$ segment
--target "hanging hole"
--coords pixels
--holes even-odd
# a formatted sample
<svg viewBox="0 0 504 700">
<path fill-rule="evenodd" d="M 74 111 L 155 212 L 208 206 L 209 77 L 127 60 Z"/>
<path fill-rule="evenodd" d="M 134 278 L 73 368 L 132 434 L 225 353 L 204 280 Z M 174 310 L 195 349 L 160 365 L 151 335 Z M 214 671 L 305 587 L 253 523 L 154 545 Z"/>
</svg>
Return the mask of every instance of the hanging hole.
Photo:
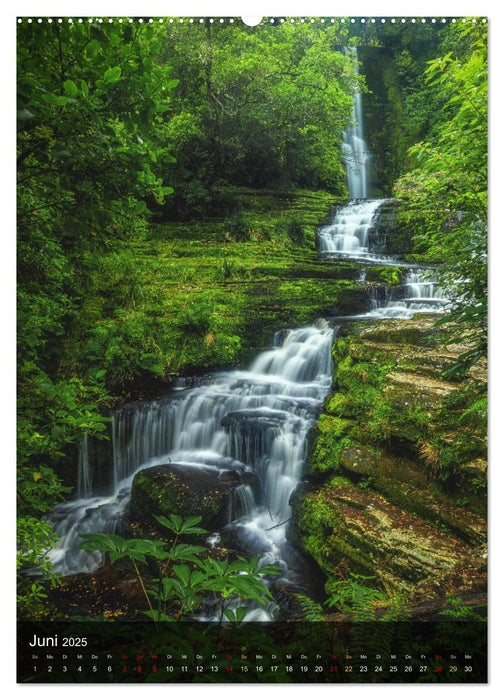
<svg viewBox="0 0 504 700">
<path fill-rule="evenodd" d="M 261 17 L 241 17 L 242 21 L 248 26 L 252 27 L 256 26 L 260 24 L 263 18 Z"/>
</svg>

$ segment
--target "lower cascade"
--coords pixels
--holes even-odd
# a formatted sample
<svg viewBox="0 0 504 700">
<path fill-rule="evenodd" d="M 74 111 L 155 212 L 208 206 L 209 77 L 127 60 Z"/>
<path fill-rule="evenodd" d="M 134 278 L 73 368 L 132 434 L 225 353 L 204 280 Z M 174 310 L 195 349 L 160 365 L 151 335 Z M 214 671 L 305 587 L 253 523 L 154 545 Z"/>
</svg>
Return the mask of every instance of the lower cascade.
<svg viewBox="0 0 504 700">
<path fill-rule="evenodd" d="M 438 285 L 431 270 L 409 270 L 404 280 L 400 297 L 393 296 L 383 292 L 378 288 L 374 288 L 371 301 L 371 309 L 366 316 L 372 318 L 402 318 L 409 319 L 416 313 L 422 312 L 426 313 L 443 312 L 449 308 L 450 302 L 444 289 Z"/>
<path fill-rule="evenodd" d="M 202 474 L 251 473 L 259 477 L 259 491 L 257 496 L 246 482 L 236 488 L 230 500 L 228 525 L 243 548 L 268 563 L 275 563 L 283 569 L 286 582 L 296 586 L 288 564 L 292 552 L 285 535 L 290 513 L 289 499 L 300 478 L 305 457 L 307 432 L 316 421 L 331 383 L 331 350 L 333 329 L 322 319 L 313 326 L 276 334 L 274 348 L 259 355 L 248 370 L 220 373 L 192 388 L 179 390 L 162 400 L 125 406 L 113 416 L 112 436 L 113 458 L 106 495 L 97 495 L 93 488 L 93 473 L 87 441 L 83 443 L 79 462 L 78 499 L 57 505 L 49 519 L 61 541 L 50 553 L 54 569 L 63 575 L 94 571 L 103 561 L 101 553 L 77 550 L 81 534 L 115 531 L 128 506 L 133 478 L 138 471 L 153 466 L 171 464 L 182 470 L 197 470 Z"/>
</svg>

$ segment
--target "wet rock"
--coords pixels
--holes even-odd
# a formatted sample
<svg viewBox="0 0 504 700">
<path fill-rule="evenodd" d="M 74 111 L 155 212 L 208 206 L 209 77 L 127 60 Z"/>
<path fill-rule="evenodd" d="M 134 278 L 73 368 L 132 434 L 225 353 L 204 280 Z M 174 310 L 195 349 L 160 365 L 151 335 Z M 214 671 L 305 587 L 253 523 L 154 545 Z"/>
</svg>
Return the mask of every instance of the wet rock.
<svg viewBox="0 0 504 700">
<path fill-rule="evenodd" d="M 218 530 L 227 523 L 231 513 L 233 494 L 235 490 L 241 486 L 247 485 L 253 490 L 258 488 L 258 479 L 251 473 L 234 470 L 222 471 L 209 467 L 189 467 L 185 465 L 169 464 L 144 469 L 137 473 L 133 481 L 130 507 L 131 517 L 141 520 L 149 520 L 154 515 L 178 514 L 184 517 L 191 515 L 198 515 L 202 517 L 201 526 L 210 531 Z"/>
<path fill-rule="evenodd" d="M 467 542 L 477 546 L 486 543 L 487 528 L 485 519 L 478 515 L 458 506 L 438 489 L 433 489 L 433 481 L 410 460 L 397 458 L 387 454 L 385 450 L 373 451 L 361 446 L 353 446 L 344 449 L 341 453 L 339 463 L 342 469 L 349 474 L 373 477 L 369 485 L 372 490 L 381 494 L 391 503 L 433 523 L 439 523 L 458 537 Z"/>
<path fill-rule="evenodd" d="M 335 362 L 334 393 L 324 401 L 324 411 L 310 435 L 306 481 L 290 498 L 294 516 L 288 531 L 289 539 L 314 557 L 328 577 L 328 592 L 332 581 L 343 579 L 352 571 L 374 576 L 376 584 L 389 591 L 400 591 L 409 596 L 431 597 L 468 591 L 477 585 L 483 591 L 485 583 L 486 531 L 486 500 L 485 419 L 471 408 L 486 377 L 486 364 L 481 360 L 462 383 L 444 379 L 444 372 L 465 349 L 463 344 L 444 346 L 440 329 L 434 325 L 437 317 L 426 314 L 409 319 L 389 319 L 373 324 L 355 326 L 336 338 L 332 352 Z"/>
<path fill-rule="evenodd" d="M 421 583 L 435 589 L 441 587 L 455 577 L 460 569 L 484 565 L 482 557 L 477 561 L 471 548 L 428 522 L 395 506 L 382 495 L 364 490 L 341 478 L 336 478 L 316 493 L 308 493 L 293 504 L 304 547 L 327 574 L 334 575 L 344 559 L 352 570 L 375 576 L 378 582 L 394 590 L 410 593 Z"/>
</svg>

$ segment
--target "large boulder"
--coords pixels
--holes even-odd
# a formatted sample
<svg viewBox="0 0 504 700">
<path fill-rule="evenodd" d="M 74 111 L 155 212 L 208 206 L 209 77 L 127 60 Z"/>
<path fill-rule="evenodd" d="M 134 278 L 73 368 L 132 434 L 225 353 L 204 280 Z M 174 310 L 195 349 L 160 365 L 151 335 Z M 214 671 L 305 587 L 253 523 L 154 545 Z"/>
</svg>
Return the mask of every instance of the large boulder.
<svg viewBox="0 0 504 700">
<path fill-rule="evenodd" d="M 228 522 L 231 516 L 239 515 L 240 491 L 249 490 L 249 497 L 257 488 L 257 478 L 252 473 L 235 470 L 220 470 L 213 468 L 197 467 L 175 464 L 166 464 L 143 469 L 136 474 L 132 485 L 130 511 L 132 519 L 149 520 L 155 515 L 177 514 L 186 517 L 190 515 L 198 515 L 202 517 L 201 526 L 210 531 L 218 530 Z"/>
</svg>

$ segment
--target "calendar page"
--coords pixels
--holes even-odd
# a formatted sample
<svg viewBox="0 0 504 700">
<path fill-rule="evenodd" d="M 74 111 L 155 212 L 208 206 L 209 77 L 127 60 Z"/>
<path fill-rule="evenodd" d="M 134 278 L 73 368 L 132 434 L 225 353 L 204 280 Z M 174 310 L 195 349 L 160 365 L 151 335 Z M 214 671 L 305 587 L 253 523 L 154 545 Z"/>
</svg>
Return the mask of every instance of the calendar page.
<svg viewBox="0 0 504 700">
<path fill-rule="evenodd" d="M 18 484 L 17 515 L 18 683 L 487 683 L 487 19 L 482 17 L 361 16 L 169 17 L 139 16 L 22 16 L 17 19 Z"/>
</svg>

